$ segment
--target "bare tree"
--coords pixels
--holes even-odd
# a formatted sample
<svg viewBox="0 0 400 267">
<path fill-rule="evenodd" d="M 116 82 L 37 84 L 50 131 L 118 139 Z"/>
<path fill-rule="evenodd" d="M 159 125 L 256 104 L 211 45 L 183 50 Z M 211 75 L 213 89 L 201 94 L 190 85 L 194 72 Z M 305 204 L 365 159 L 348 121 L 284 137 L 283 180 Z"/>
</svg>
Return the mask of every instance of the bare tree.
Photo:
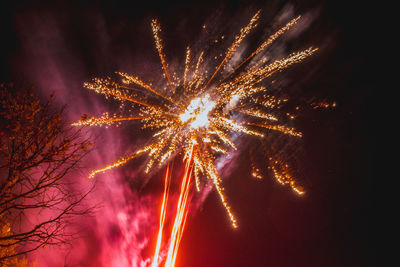
<svg viewBox="0 0 400 267">
<path fill-rule="evenodd" d="M 91 189 L 78 193 L 70 179 L 66 179 L 66 175 L 77 169 L 78 164 L 87 153 L 91 143 L 79 130 L 73 129 L 62 122 L 62 110 L 55 109 L 50 101 L 43 103 L 33 94 L 31 89 L 18 90 L 11 85 L 0 85 L 0 227 L 5 230 L 0 233 L 0 249 L 9 253 L 0 253 L 0 265 L 8 259 L 31 252 L 47 245 L 53 245 L 67 242 L 74 237 L 74 232 L 70 231 L 68 227 L 76 216 L 87 214 L 90 209 L 81 203 Z"/>
</svg>

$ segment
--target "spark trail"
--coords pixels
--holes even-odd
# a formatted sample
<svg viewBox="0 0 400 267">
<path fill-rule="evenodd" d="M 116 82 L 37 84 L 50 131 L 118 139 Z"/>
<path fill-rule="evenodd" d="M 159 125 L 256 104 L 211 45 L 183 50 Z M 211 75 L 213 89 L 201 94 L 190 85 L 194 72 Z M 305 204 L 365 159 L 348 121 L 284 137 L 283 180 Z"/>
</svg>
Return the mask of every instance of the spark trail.
<svg viewBox="0 0 400 267">
<path fill-rule="evenodd" d="M 167 170 L 165 175 L 164 184 L 164 191 L 161 208 L 160 213 L 159 228 L 158 232 L 157 241 L 155 252 L 153 258 L 152 267 L 156 267 L 158 266 L 159 258 L 159 254 L 161 247 L 162 243 L 162 239 L 163 233 L 166 214 L 167 202 L 168 202 L 169 188 L 171 176 L 169 167 L 168 165 Z"/>
<path fill-rule="evenodd" d="M 186 161 L 184 174 L 182 180 L 180 193 L 178 201 L 176 214 L 172 231 L 170 241 L 165 267 L 172 267 L 175 265 L 176 257 L 178 252 L 179 246 L 183 233 L 188 212 L 188 197 L 189 195 L 192 171 L 191 172 L 192 167 L 193 145 L 191 145 L 189 158 Z"/>
<path fill-rule="evenodd" d="M 285 57 L 274 60 L 262 56 L 262 52 L 283 34 L 288 31 L 300 20 L 300 16 L 294 18 L 259 45 L 255 50 L 246 56 L 235 66 L 231 66 L 231 60 L 244 40 L 258 25 L 261 11 L 257 11 L 247 24 L 234 36 L 233 41 L 222 54 L 222 61 L 216 62 L 214 55 L 205 48 L 195 53 L 190 47 L 186 48 L 185 58 L 180 79 L 167 63 L 160 23 L 155 19 L 150 21 L 156 49 L 160 59 L 164 86 L 158 87 L 136 76 L 121 72 L 115 72 L 122 80 L 117 82 L 110 78 L 95 78 L 83 85 L 88 89 L 121 102 L 126 106 L 132 107 L 128 114 L 110 116 L 107 112 L 99 117 L 85 115 L 72 125 L 79 126 L 108 126 L 128 121 L 140 121 L 143 128 L 151 128 L 154 132 L 152 138 L 142 148 L 115 161 L 102 168 L 91 172 L 90 177 L 122 165 L 139 156 L 146 155 L 146 173 L 171 161 L 178 155 L 182 155 L 185 162 L 185 170 L 182 180 L 180 193 L 165 266 L 174 266 L 188 211 L 188 200 L 192 175 L 198 192 L 203 189 L 202 185 L 208 180 L 212 182 L 234 228 L 238 226 L 237 221 L 227 201 L 216 164 L 217 159 L 238 149 L 232 136 L 254 136 L 263 139 L 268 132 L 278 132 L 290 138 L 302 138 L 302 133 L 284 124 L 286 117 L 280 111 L 281 103 L 286 101 L 270 94 L 264 82 L 273 75 L 293 65 L 301 62 L 315 53 L 319 49 L 312 47 L 292 53 Z M 160 213 L 160 220 L 156 246 L 153 258 L 152 267 L 158 266 L 163 239 L 163 230 L 166 218 L 166 208 L 171 177 L 170 169 L 168 166 L 164 181 L 165 187 Z M 270 169 L 279 183 L 290 186 L 298 195 L 305 193 L 288 171 L 288 165 L 280 160 L 270 158 Z"/>
</svg>

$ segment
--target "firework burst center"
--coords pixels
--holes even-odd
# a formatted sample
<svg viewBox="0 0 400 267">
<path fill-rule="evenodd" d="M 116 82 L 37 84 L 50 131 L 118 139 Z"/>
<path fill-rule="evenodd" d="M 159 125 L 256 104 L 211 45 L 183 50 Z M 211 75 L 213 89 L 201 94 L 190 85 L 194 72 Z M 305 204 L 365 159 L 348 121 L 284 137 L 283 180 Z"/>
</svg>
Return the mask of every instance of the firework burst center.
<svg viewBox="0 0 400 267">
<path fill-rule="evenodd" d="M 209 114 L 214 108 L 216 104 L 210 98 L 208 94 L 203 97 L 194 98 L 190 103 L 184 113 L 180 114 L 179 117 L 182 123 L 185 123 L 189 125 L 189 127 L 194 129 L 202 127 L 207 127 L 209 123 Z"/>
</svg>

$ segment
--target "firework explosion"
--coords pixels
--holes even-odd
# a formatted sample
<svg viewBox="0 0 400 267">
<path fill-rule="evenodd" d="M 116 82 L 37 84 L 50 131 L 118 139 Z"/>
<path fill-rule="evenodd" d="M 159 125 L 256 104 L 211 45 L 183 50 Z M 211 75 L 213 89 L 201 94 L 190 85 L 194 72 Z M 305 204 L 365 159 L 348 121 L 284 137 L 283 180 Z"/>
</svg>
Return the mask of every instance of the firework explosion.
<svg viewBox="0 0 400 267">
<path fill-rule="evenodd" d="M 290 54 L 283 58 L 272 61 L 259 55 L 275 40 L 299 21 L 300 17 L 293 19 L 258 46 L 251 54 L 234 65 L 233 57 L 243 41 L 257 25 L 261 14 L 259 10 L 234 38 L 233 42 L 222 56 L 222 60 L 215 65 L 205 50 L 193 55 L 191 48 L 187 47 L 182 76 L 170 70 L 164 51 L 160 23 L 156 20 L 150 22 L 163 73 L 164 86 L 159 87 L 136 76 L 120 72 L 116 72 L 121 78 L 121 83 L 109 78 L 96 78 L 84 84 L 86 88 L 120 101 L 125 105 L 132 105 L 132 112 L 122 115 L 104 113 L 101 117 L 83 116 L 80 121 L 72 124 L 76 126 L 108 126 L 131 120 L 139 120 L 145 128 L 151 128 L 154 132 L 150 142 L 137 150 L 100 169 L 92 171 L 89 176 L 93 177 L 97 174 L 125 164 L 138 156 L 147 155 L 145 173 L 149 172 L 156 166 L 161 166 L 168 163 L 178 155 L 182 155 L 185 162 L 185 171 L 182 178 L 181 189 L 177 205 L 177 212 L 171 233 L 165 266 L 174 266 L 176 257 L 188 210 L 188 196 L 193 175 L 196 190 L 201 191 L 208 179 L 212 182 L 234 228 L 238 226 L 237 221 L 227 201 L 216 164 L 218 157 L 236 150 L 233 136 L 243 136 L 248 135 L 263 138 L 267 131 L 276 131 L 294 138 L 301 138 L 302 134 L 293 128 L 288 127 L 280 122 L 279 109 L 282 99 L 270 95 L 263 81 L 272 75 L 302 61 L 314 53 L 318 49 L 312 47 Z M 289 185 L 299 196 L 305 191 L 295 181 L 291 174 L 288 164 L 281 160 L 269 158 L 270 168 L 278 182 Z M 158 266 L 168 198 L 171 171 L 168 165 L 165 177 L 165 187 L 160 214 L 160 224 L 152 266 Z M 252 163 L 252 175 L 257 178 L 261 178 L 259 171 Z"/>
</svg>

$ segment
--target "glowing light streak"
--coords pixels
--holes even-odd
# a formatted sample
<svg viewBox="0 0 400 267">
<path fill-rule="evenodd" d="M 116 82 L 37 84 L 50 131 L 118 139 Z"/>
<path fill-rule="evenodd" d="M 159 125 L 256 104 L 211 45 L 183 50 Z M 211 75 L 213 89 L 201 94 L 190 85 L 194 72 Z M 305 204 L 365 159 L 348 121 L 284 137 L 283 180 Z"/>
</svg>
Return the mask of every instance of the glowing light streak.
<svg viewBox="0 0 400 267">
<path fill-rule="evenodd" d="M 256 55 L 262 51 L 271 44 L 272 44 L 274 40 L 275 40 L 286 31 L 292 27 L 294 25 L 295 25 L 300 18 L 302 16 L 298 16 L 298 17 L 292 20 L 283 27 L 276 32 L 276 33 L 272 35 L 263 43 L 249 56 L 225 77 L 222 81 L 226 80 L 229 76 L 230 76 L 237 70 L 245 63 L 247 62 Z"/>
<path fill-rule="evenodd" d="M 269 113 L 266 113 L 260 110 L 254 109 L 248 109 L 246 110 L 237 110 L 238 112 L 251 116 L 256 117 L 273 121 L 278 121 L 278 118 L 275 116 Z"/>
<path fill-rule="evenodd" d="M 85 116 L 80 120 L 76 122 L 71 124 L 73 126 L 101 126 L 105 125 L 107 126 L 124 121 L 133 120 L 141 120 L 145 118 L 143 117 L 134 117 L 128 116 L 130 117 L 120 116 L 115 115 L 111 118 L 107 112 L 102 115 L 102 116 L 98 118 L 94 117 Z"/>
<path fill-rule="evenodd" d="M 297 131 L 293 128 L 289 128 L 285 126 L 281 125 L 260 124 L 257 123 L 248 123 L 248 125 L 252 125 L 264 128 L 273 130 L 278 131 L 285 134 L 298 137 L 302 137 L 302 133 Z"/>
<path fill-rule="evenodd" d="M 190 187 L 190 181 L 192 174 L 192 160 L 194 145 L 192 144 L 190 149 L 190 153 L 189 157 L 186 161 L 184 174 L 182 180 L 180 193 L 177 206 L 177 210 L 173 227 L 171 235 L 169 248 L 165 265 L 165 267 L 172 267 L 175 265 L 176 257 L 178 252 L 180 241 L 182 237 L 185 225 L 187 215 L 188 211 L 188 207 L 187 203 Z"/>
<path fill-rule="evenodd" d="M 129 161 L 135 158 L 141 154 L 142 152 L 140 151 L 138 151 L 134 154 L 130 155 L 123 157 L 122 157 L 117 161 L 110 164 L 100 169 L 94 170 L 90 172 L 89 177 L 89 178 L 93 178 L 96 174 L 101 173 L 103 173 L 116 167 L 117 167 L 121 166 L 125 164 Z"/>
<path fill-rule="evenodd" d="M 161 248 L 163 231 L 164 227 L 165 220 L 166 214 L 166 209 L 168 200 L 169 188 L 170 184 L 171 176 L 169 169 L 168 165 L 164 180 L 164 191 L 161 208 L 160 213 L 159 228 L 158 232 L 157 241 L 155 252 L 153 257 L 152 266 L 152 267 L 156 267 L 158 266 L 159 258 L 159 253 Z"/>
<path fill-rule="evenodd" d="M 142 81 L 140 78 L 126 74 L 127 73 L 116 72 L 119 74 L 123 77 L 122 83 L 123 82 L 127 84 L 133 83 L 139 85 L 144 88 L 157 95 L 161 97 L 178 106 L 181 106 L 169 97 L 166 96 L 156 90 L 152 88 L 151 84 L 148 84 Z"/>
<path fill-rule="evenodd" d="M 230 207 L 226 200 L 226 198 L 223 192 L 223 188 L 221 186 L 221 179 L 218 175 L 217 172 L 213 166 L 209 166 L 209 169 L 208 167 L 207 171 L 210 176 L 217 191 L 221 201 L 228 215 L 230 220 L 233 227 L 236 228 L 238 227 L 237 221 L 235 217 L 232 212 Z"/>
<path fill-rule="evenodd" d="M 91 83 L 87 82 L 84 83 L 84 87 L 89 88 L 87 89 L 93 90 L 97 93 L 104 94 L 106 97 L 110 95 L 114 97 L 119 100 L 124 100 L 141 105 L 152 108 L 154 106 L 138 99 L 136 99 L 127 95 L 121 90 L 117 89 L 118 88 L 107 87 L 107 85 L 103 85 L 102 83 L 97 83 L 98 79 L 93 79 L 95 80 Z"/>
<path fill-rule="evenodd" d="M 260 9 L 252 18 L 249 23 L 246 27 L 241 29 L 240 34 L 235 36 L 235 39 L 233 43 L 226 53 L 224 58 L 215 71 L 205 86 L 206 87 L 209 85 L 222 66 L 226 63 L 227 60 L 229 60 L 241 43 L 246 36 L 251 30 L 257 26 L 256 22 L 259 18 L 259 15 L 261 11 Z"/>
<path fill-rule="evenodd" d="M 199 80 L 198 74 L 200 66 L 201 62 L 202 64 L 203 56 L 204 52 L 202 51 L 199 56 L 197 62 L 194 73 L 193 74 L 190 83 L 189 81 L 188 92 L 191 92 L 193 84 L 197 82 L 197 86 L 193 89 L 197 89 L 197 87 L 199 84 L 201 80 L 200 78 Z"/>
<path fill-rule="evenodd" d="M 256 165 L 254 158 L 254 152 L 251 150 L 249 154 L 250 158 L 251 168 L 251 173 L 252 177 L 256 178 L 257 179 L 262 179 L 263 177 L 260 170 Z"/>
<path fill-rule="evenodd" d="M 161 32 L 161 28 L 159 22 L 155 19 L 153 19 L 151 23 L 151 25 L 153 32 L 154 40 L 155 38 L 156 48 L 157 50 L 159 55 L 164 73 L 166 77 L 171 88 L 174 88 L 173 83 L 169 74 L 168 70 L 168 66 L 165 59 L 165 55 L 163 51 L 163 44 L 159 34 Z"/>
<path fill-rule="evenodd" d="M 276 159 L 270 158 L 270 162 L 271 164 L 269 167 L 273 172 L 275 178 L 280 184 L 285 185 L 289 185 L 292 189 L 295 192 L 299 195 L 303 195 L 306 193 L 305 192 L 304 188 L 303 188 L 297 184 L 290 172 L 290 169 L 288 164 L 284 163 L 281 161 Z"/>
<path fill-rule="evenodd" d="M 187 80 L 187 78 L 188 72 L 190 68 L 189 63 L 190 65 L 190 57 L 191 51 L 189 47 L 187 47 L 186 56 L 185 65 L 184 74 L 183 87 L 186 88 Z"/>
</svg>

